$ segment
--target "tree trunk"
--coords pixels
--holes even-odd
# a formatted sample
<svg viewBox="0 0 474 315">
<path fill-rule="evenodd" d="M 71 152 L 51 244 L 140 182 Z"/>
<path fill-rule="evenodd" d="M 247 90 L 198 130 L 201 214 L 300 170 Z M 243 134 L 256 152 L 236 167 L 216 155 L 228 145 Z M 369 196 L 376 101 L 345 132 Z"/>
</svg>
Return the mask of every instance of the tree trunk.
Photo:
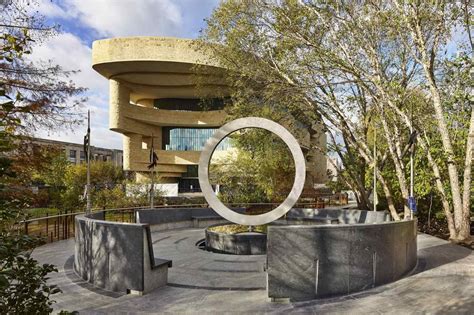
<svg viewBox="0 0 474 315">
<path fill-rule="evenodd" d="M 447 164 L 449 180 L 451 188 L 451 193 L 454 217 L 454 223 L 457 233 L 457 239 L 460 240 L 464 237 L 471 237 L 466 235 L 462 236 L 458 233 L 465 228 L 466 224 L 470 224 L 468 220 L 466 223 L 466 218 L 463 213 L 463 209 L 459 179 L 458 168 L 456 164 L 454 151 L 452 145 L 447 124 L 445 118 L 440 94 L 437 86 L 434 71 L 433 73 L 435 59 L 429 56 L 434 56 L 437 47 L 435 43 L 439 39 L 435 33 L 431 49 L 428 48 L 426 39 L 424 37 L 419 22 L 419 17 L 412 7 L 415 23 L 410 25 L 416 47 L 420 54 L 421 63 L 429 88 L 436 119 L 437 127 L 441 140 L 444 152 L 447 156 Z"/>
<path fill-rule="evenodd" d="M 363 159 L 361 159 L 360 164 L 360 168 L 358 176 L 358 181 L 360 181 L 362 187 L 361 188 L 361 206 L 358 205 L 361 210 L 369 210 L 371 207 L 371 203 L 369 199 L 369 194 L 365 186 L 365 176 L 366 172 L 367 164 Z"/>
<path fill-rule="evenodd" d="M 470 241 L 470 207 L 471 201 L 472 169 L 473 152 L 474 142 L 474 105 L 471 109 L 471 113 L 470 124 L 466 146 L 465 166 L 464 170 L 463 179 L 463 208 L 462 210 L 463 214 L 462 223 L 458 230 L 458 238 L 462 241 Z"/>
<path fill-rule="evenodd" d="M 397 221 L 401 220 L 398 214 L 393 201 L 393 197 L 389 188 L 380 172 L 377 172 L 377 177 L 381 184 L 385 194 L 385 196 L 387 200 L 389 210 L 393 219 Z"/>
<path fill-rule="evenodd" d="M 442 140 L 443 148 L 447 156 L 447 164 L 453 204 L 454 216 L 456 229 L 459 230 L 463 224 L 463 216 L 461 195 L 458 169 L 454 157 L 455 157 L 450 138 L 449 133 L 442 108 L 441 100 L 437 89 L 432 78 L 429 78 L 430 89 L 433 99 L 433 104 L 439 132 Z"/>
<path fill-rule="evenodd" d="M 423 138 L 420 137 L 418 141 L 419 141 L 420 145 L 425 151 L 427 156 L 428 162 L 432 169 L 434 175 L 436 187 L 440 195 L 443 207 L 443 210 L 445 214 L 447 222 L 449 233 L 450 231 L 450 239 L 454 240 L 458 237 L 456 228 L 455 227 L 454 220 L 450 204 L 446 196 L 446 193 L 443 184 L 441 180 L 441 174 L 438 166 L 434 160 L 428 147 Z"/>
<path fill-rule="evenodd" d="M 398 155 L 394 144 L 390 135 L 390 131 L 387 123 L 385 115 L 382 114 L 382 123 L 384 130 L 384 134 L 388 144 L 389 152 L 395 167 L 395 171 L 399 182 L 400 188 L 404 201 L 408 200 L 409 193 L 408 190 L 406 180 L 401 163 L 401 156 Z M 405 201 L 404 204 L 404 219 L 410 218 L 411 212 Z"/>
</svg>

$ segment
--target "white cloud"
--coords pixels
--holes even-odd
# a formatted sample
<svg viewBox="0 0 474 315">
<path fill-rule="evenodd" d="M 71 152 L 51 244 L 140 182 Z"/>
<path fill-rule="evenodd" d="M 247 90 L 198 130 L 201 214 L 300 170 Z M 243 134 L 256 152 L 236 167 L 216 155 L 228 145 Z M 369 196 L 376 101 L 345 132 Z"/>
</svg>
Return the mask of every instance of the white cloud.
<svg viewBox="0 0 474 315">
<path fill-rule="evenodd" d="M 69 78 L 79 86 L 88 88 L 86 95 L 88 98 L 86 106 L 80 110 L 85 114 L 88 108 L 91 110 L 91 127 L 92 133 L 91 142 L 94 146 L 122 149 L 122 135 L 108 130 L 108 81 L 92 69 L 91 64 L 91 49 L 76 36 L 69 33 L 62 33 L 55 37 L 50 38 L 34 49 L 30 59 L 34 61 L 43 60 L 52 60 L 53 63 L 59 65 L 66 70 L 81 70 Z M 82 143 L 83 136 L 86 130 L 85 123 L 72 130 L 59 130 L 49 131 L 43 130 L 37 133 L 37 137 L 43 137 L 63 141 Z"/>
<path fill-rule="evenodd" d="M 40 0 L 38 3 L 38 7 L 36 7 L 30 6 L 31 10 L 34 10 L 29 14 L 34 14 L 36 10 L 39 14 L 40 14 L 44 16 L 57 18 L 67 18 L 69 15 L 63 8 L 57 5 L 50 0 Z"/>
<path fill-rule="evenodd" d="M 86 24 L 97 30 L 101 34 L 107 36 L 153 35 L 162 34 L 176 35 L 177 29 L 181 22 L 181 15 L 179 9 L 172 1 L 166 0 L 143 0 L 139 1 L 127 0 L 118 1 L 106 0 L 70 0 L 79 13 L 79 18 Z"/>
<path fill-rule="evenodd" d="M 87 0 L 66 0 L 59 2 L 61 5 L 52 3 L 48 0 L 43 0 L 39 11 L 46 16 L 52 18 L 60 18 L 75 19 L 88 27 L 93 29 L 101 36 L 107 37 L 124 36 L 145 36 L 149 35 L 170 36 L 178 36 L 182 23 L 182 14 L 179 8 L 174 1 L 170 0 Z"/>
<path fill-rule="evenodd" d="M 56 64 L 60 65 L 65 70 L 77 70 L 81 71 L 75 74 L 71 78 L 78 86 L 87 87 L 91 93 L 102 93 L 108 89 L 108 84 L 106 79 L 105 79 L 92 69 L 92 53 L 90 48 L 74 35 L 69 33 L 62 33 L 47 40 L 40 45 L 34 48 L 31 60 L 51 60 Z"/>
<path fill-rule="evenodd" d="M 108 116 L 107 100 L 96 94 L 91 94 L 87 103 L 87 109 L 82 111 L 86 112 L 88 108 L 91 113 L 91 145 L 99 147 L 122 149 L 122 135 L 118 133 L 108 130 Z M 87 127 L 87 123 L 85 120 L 81 125 L 75 126 L 73 130 L 42 130 L 36 133 L 37 137 L 77 143 L 82 143 Z"/>
<path fill-rule="evenodd" d="M 56 21 L 62 24 L 66 23 L 73 32 L 77 29 L 78 35 L 63 33 L 55 37 L 47 39 L 34 49 L 31 60 L 50 60 L 67 70 L 81 70 L 70 78 L 79 86 L 89 89 L 87 93 L 88 101 L 84 110 L 91 109 L 92 127 L 91 145 L 122 149 L 122 135 L 108 130 L 108 81 L 93 70 L 91 66 L 91 47 L 77 36 L 84 37 L 83 31 L 90 31 L 87 38 L 97 38 L 123 36 L 180 36 L 191 33 L 186 28 L 191 28 L 195 32 L 193 24 L 201 21 L 205 12 L 215 5 L 214 0 L 186 0 L 181 2 L 172 0 L 39 0 L 40 4 L 37 12 L 45 16 L 50 20 Z M 58 140 L 81 143 L 87 126 L 83 125 L 77 127 L 75 131 L 59 130 L 38 132 L 37 136 Z"/>
</svg>

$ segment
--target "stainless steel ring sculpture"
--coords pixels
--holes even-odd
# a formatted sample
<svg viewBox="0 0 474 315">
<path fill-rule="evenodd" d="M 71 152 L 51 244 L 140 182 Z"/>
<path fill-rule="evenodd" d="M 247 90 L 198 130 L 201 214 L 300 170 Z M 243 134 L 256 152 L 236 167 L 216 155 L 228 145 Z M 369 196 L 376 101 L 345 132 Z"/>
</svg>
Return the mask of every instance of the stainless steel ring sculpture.
<svg viewBox="0 0 474 315">
<path fill-rule="evenodd" d="M 247 117 L 234 120 L 224 125 L 216 131 L 212 137 L 208 140 L 200 156 L 199 167 L 198 173 L 200 186 L 204 196 L 211 208 L 224 218 L 235 223 L 245 225 L 260 225 L 269 223 L 278 219 L 288 212 L 294 205 L 297 201 L 303 189 L 305 180 L 306 169 L 305 160 L 300 146 L 298 142 L 288 130 L 279 124 L 267 119 L 255 117 Z M 258 215 L 244 215 L 233 211 L 224 205 L 217 197 L 209 181 L 209 166 L 212 155 L 214 151 L 219 144 L 225 137 L 234 132 L 245 128 L 258 128 L 267 130 L 279 136 L 289 148 L 294 160 L 295 166 L 295 178 L 291 191 L 285 200 L 276 208 L 269 212 Z"/>
</svg>

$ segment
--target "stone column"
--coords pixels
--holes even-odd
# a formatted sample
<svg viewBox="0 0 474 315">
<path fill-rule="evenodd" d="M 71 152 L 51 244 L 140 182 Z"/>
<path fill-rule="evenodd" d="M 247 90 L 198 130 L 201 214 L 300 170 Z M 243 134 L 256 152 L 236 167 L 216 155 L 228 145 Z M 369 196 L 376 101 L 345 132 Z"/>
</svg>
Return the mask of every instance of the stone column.
<svg viewBox="0 0 474 315">
<path fill-rule="evenodd" d="M 132 165 L 140 161 L 140 155 L 142 147 L 142 137 L 140 134 L 132 133 L 128 133 L 124 134 L 123 143 L 123 162 L 124 162 L 123 166 L 124 170 L 136 170 L 138 166 Z"/>
<path fill-rule="evenodd" d="M 127 107 L 129 106 L 130 98 L 130 89 L 125 86 L 119 81 L 110 78 L 109 83 L 109 129 L 120 132 L 124 132 L 125 124 L 126 116 L 125 118 Z"/>
</svg>

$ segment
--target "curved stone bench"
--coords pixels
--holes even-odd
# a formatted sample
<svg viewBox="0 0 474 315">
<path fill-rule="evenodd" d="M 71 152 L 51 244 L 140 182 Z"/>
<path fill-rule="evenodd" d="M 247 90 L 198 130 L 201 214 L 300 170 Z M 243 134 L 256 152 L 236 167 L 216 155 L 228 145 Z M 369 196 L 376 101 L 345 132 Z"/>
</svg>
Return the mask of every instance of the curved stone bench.
<svg viewBox="0 0 474 315">
<path fill-rule="evenodd" d="M 149 224 L 152 231 L 164 230 L 180 228 L 187 228 L 191 227 L 200 228 L 215 224 L 228 222 L 210 208 L 174 208 L 162 209 L 148 209 L 138 210 L 135 212 L 136 222 Z M 350 209 L 323 209 L 301 208 L 293 208 L 282 218 L 278 221 L 295 224 L 299 224 L 305 222 L 312 225 L 316 222 L 327 224 L 332 224 L 337 223 L 342 224 L 382 222 L 390 220 L 390 215 L 385 211 L 370 211 Z M 244 213 L 244 209 L 240 208 L 234 208 L 233 210 L 240 213 Z"/>
<path fill-rule="evenodd" d="M 172 208 L 166 209 L 150 209 L 138 210 L 135 212 L 136 222 L 149 224 L 152 232 L 156 231 L 183 228 L 202 228 L 210 225 L 227 222 L 228 221 L 219 216 L 215 211 L 210 208 Z M 240 208 L 236 208 L 234 211 L 242 213 L 244 210 Z"/>
<path fill-rule="evenodd" d="M 115 292 L 132 293 L 142 294 L 167 284 L 168 270 L 171 265 L 171 261 L 154 257 L 149 224 L 139 224 L 104 221 L 104 212 L 93 213 L 93 214 L 75 216 L 75 245 L 74 270 L 81 278 L 98 287 Z"/>
<path fill-rule="evenodd" d="M 416 261 L 416 221 L 383 222 L 391 219 L 388 213 L 348 209 L 295 209 L 290 210 L 286 216 L 268 226 L 267 243 L 267 284 L 268 296 L 273 299 L 288 298 L 292 300 L 305 300 L 360 291 L 378 285 L 395 281 L 414 268 Z M 97 286 L 108 290 L 124 292 L 147 292 L 167 283 L 167 268 L 172 264 L 166 259 L 154 259 L 150 230 L 157 231 L 181 228 L 206 227 L 212 224 L 228 222 L 218 216 L 212 209 L 188 208 L 136 210 L 136 224 L 104 221 L 104 214 L 100 212 L 86 216 L 80 215 L 76 217 L 76 242 L 74 270 L 84 279 Z M 244 209 L 235 209 L 240 213 Z"/>
<path fill-rule="evenodd" d="M 272 225 L 267 228 L 267 288 L 268 296 L 274 300 L 287 299 L 298 301 L 352 293 L 397 280 L 415 268 L 417 260 L 416 229 L 416 220 L 376 223 L 358 224 L 318 225 Z"/>
<path fill-rule="evenodd" d="M 369 223 L 380 223 L 392 220 L 391 219 L 390 214 L 386 211 L 372 211 L 353 209 L 324 209 L 302 208 L 293 208 L 286 214 L 286 219 L 294 221 L 303 220 L 311 221 L 312 220 L 324 223 L 331 224 L 335 223 L 344 224 Z"/>
</svg>

